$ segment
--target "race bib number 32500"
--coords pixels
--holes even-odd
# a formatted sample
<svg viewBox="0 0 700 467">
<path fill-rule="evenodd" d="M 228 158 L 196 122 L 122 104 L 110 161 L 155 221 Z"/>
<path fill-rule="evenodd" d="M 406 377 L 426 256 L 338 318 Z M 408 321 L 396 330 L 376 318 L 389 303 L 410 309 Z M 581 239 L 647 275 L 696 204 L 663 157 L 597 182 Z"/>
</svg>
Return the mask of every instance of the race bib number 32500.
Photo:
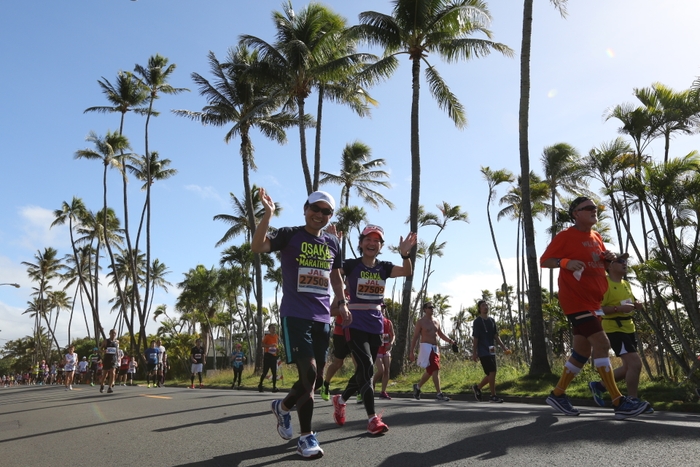
<svg viewBox="0 0 700 467">
<path fill-rule="evenodd" d="M 299 267 L 298 278 L 297 291 L 305 293 L 329 294 L 330 271 L 315 268 Z"/>
</svg>

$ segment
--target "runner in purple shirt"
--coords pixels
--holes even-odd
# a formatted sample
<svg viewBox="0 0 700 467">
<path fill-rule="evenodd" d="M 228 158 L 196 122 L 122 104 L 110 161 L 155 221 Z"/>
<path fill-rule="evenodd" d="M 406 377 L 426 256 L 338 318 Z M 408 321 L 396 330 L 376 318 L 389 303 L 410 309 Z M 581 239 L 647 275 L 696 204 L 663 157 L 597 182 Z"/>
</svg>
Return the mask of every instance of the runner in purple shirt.
<svg viewBox="0 0 700 467">
<path fill-rule="evenodd" d="M 324 456 L 311 426 L 314 405 L 313 396 L 317 375 L 322 374 L 330 333 L 330 293 L 332 289 L 336 297 L 344 297 L 344 286 L 340 272 L 340 251 L 338 238 L 324 231 L 334 211 L 335 201 L 327 192 L 317 191 L 310 194 L 304 206 L 305 226 L 285 227 L 268 233 L 270 220 L 275 210 L 274 201 L 261 187 L 259 195 L 265 211 L 252 239 L 251 248 L 256 253 L 280 251 L 283 280 L 283 296 L 280 306 L 280 316 L 282 320 L 282 335 L 288 363 L 296 363 L 299 377 L 284 400 L 273 400 L 272 410 L 277 419 L 278 434 L 284 439 L 291 439 L 293 434 L 289 410 L 296 405 L 300 426 L 301 436 L 298 442 L 297 453 L 304 457 L 315 458 Z M 344 323 L 350 323 L 353 319 L 343 298 L 338 312 Z"/>
<path fill-rule="evenodd" d="M 342 273 L 346 278 L 350 295 L 350 309 L 353 319 L 349 326 L 345 328 L 345 336 L 356 364 L 355 374 L 351 377 L 343 393 L 333 396 L 334 419 L 337 424 L 342 426 L 345 422 L 345 402 L 359 391 L 368 416 L 368 433 L 378 435 L 388 431 L 388 427 L 375 412 L 373 382 L 373 367 L 379 348 L 382 344 L 382 335 L 384 331 L 383 315 L 381 311 L 387 279 L 412 275 L 412 266 L 409 255 L 411 249 L 416 245 L 417 237 L 415 233 L 409 233 L 406 238 L 400 237 L 399 249 L 403 262 L 401 267 L 387 261 L 379 261 L 377 258 L 384 243 L 384 232 L 381 227 L 374 225 L 367 225 L 360 235 L 358 249 L 362 256 L 359 258 L 346 260 L 343 264 Z"/>
</svg>

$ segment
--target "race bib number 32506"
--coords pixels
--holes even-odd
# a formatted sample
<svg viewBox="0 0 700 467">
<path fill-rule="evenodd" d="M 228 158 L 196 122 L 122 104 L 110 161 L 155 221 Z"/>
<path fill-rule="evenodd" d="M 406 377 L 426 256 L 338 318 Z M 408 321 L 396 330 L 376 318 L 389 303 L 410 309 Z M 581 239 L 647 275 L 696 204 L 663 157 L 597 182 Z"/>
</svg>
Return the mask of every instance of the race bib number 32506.
<svg viewBox="0 0 700 467">
<path fill-rule="evenodd" d="M 298 278 L 297 291 L 305 293 L 329 294 L 330 271 L 315 268 L 299 267 Z"/>
</svg>

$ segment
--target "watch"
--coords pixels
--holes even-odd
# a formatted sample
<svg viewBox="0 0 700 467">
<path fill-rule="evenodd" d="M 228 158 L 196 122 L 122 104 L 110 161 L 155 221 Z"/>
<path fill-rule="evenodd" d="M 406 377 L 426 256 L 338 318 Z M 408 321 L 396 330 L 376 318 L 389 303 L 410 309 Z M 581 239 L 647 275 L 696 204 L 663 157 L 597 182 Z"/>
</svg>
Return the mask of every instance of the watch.
<svg viewBox="0 0 700 467">
<path fill-rule="evenodd" d="M 409 254 L 404 256 L 404 255 L 400 253 L 401 258 L 405 260 L 406 259 L 410 259 L 410 252 Z"/>
<path fill-rule="evenodd" d="M 341 300 L 338 300 L 337 305 L 347 304 L 347 300 L 343 299 L 339 299 Z"/>
<path fill-rule="evenodd" d="M 561 258 L 557 259 L 557 267 L 561 267 L 560 262 L 561 264 L 561 259 L 559 259 Z"/>
</svg>

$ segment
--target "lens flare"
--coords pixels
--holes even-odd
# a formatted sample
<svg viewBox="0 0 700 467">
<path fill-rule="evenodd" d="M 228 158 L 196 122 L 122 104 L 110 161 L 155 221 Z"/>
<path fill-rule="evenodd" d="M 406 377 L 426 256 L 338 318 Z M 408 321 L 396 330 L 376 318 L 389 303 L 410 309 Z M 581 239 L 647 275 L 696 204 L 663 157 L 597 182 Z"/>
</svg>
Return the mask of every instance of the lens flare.
<svg viewBox="0 0 700 467">
<path fill-rule="evenodd" d="M 547 97 L 552 98 L 553 98 L 558 94 L 558 90 L 556 89 L 552 89 L 547 93 Z"/>
<path fill-rule="evenodd" d="M 607 48 L 606 50 L 606 54 L 607 54 L 609 58 L 615 58 L 615 54 L 613 50 L 611 48 Z"/>
</svg>

